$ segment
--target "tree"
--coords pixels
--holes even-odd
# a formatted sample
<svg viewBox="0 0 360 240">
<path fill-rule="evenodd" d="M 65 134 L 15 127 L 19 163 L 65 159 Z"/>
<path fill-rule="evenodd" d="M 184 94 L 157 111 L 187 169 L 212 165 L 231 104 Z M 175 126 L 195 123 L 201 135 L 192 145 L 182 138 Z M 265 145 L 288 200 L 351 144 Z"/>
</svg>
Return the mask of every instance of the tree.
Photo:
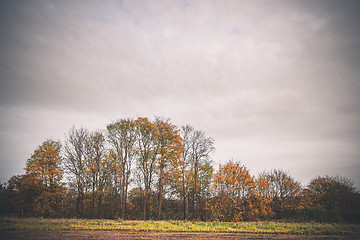
<svg viewBox="0 0 360 240">
<path fill-rule="evenodd" d="M 198 183 L 197 187 L 198 195 L 197 194 L 198 200 L 198 214 L 197 218 L 205 222 L 208 217 L 209 213 L 208 209 L 207 202 L 211 195 L 212 189 L 213 175 L 214 169 L 210 161 L 205 161 L 204 163 L 199 166 L 198 175 Z"/>
<path fill-rule="evenodd" d="M 177 162 L 183 150 L 182 139 L 179 135 L 174 125 L 170 124 L 169 119 L 165 120 L 159 119 L 161 118 L 156 118 L 155 121 L 156 130 L 155 131 L 155 144 L 158 145 L 158 155 L 157 159 L 158 177 L 158 187 L 159 191 L 158 204 L 158 220 L 162 219 L 161 218 L 162 202 L 163 200 L 165 179 L 168 172 L 168 168 L 171 162 Z"/>
<path fill-rule="evenodd" d="M 144 189 L 143 194 L 144 194 L 143 217 L 145 221 L 148 216 L 148 210 L 149 198 L 151 194 L 151 187 L 154 179 L 156 159 L 156 156 L 159 150 L 159 145 L 154 144 L 156 135 L 155 137 L 156 126 L 152 123 L 146 118 L 138 118 L 135 122 L 136 135 L 137 143 L 137 152 L 138 158 L 137 165 L 139 170 L 142 177 L 141 181 L 144 185 Z"/>
<path fill-rule="evenodd" d="M 172 185 L 180 196 L 182 197 L 184 205 L 184 220 L 188 219 L 189 211 L 190 194 L 192 193 L 192 208 L 195 209 L 195 214 L 198 219 L 200 218 L 200 188 L 201 176 L 207 176 L 200 174 L 202 168 L 207 165 L 210 166 L 211 161 L 210 156 L 214 149 L 214 138 L 206 137 L 204 132 L 195 130 L 192 126 L 186 125 L 181 127 L 180 132 L 180 136 L 183 140 L 182 144 L 183 148 L 179 160 L 171 162 Z"/>
<path fill-rule="evenodd" d="M 83 128 L 76 129 L 74 126 L 70 131 L 65 141 L 64 152 L 65 157 L 64 162 L 64 167 L 68 173 L 70 182 L 70 186 L 75 188 L 77 192 L 76 208 L 76 212 L 78 216 L 84 216 L 85 212 L 84 205 L 85 192 L 86 182 L 86 176 L 87 172 L 86 167 L 86 143 L 89 137 L 89 131 Z"/>
<path fill-rule="evenodd" d="M 250 174 L 246 167 L 237 162 L 232 161 L 228 161 L 225 165 L 220 165 L 219 170 L 214 176 L 214 187 L 215 193 L 219 202 L 216 202 L 213 207 L 217 215 L 217 218 L 227 221 L 236 221 L 243 220 L 245 207 L 244 203 L 249 197 L 253 190 L 255 186 L 255 182 L 253 178 Z M 227 202 L 227 205 L 223 204 Z"/>
<path fill-rule="evenodd" d="M 106 179 L 105 175 L 106 169 L 106 158 L 105 139 L 102 133 L 98 132 L 94 132 L 89 134 L 88 138 L 85 143 L 86 149 L 86 159 L 85 166 L 86 164 L 87 185 L 90 185 L 92 197 L 91 206 L 91 217 L 99 217 L 102 203 L 102 196 Z M 97 201 L 97 210 L 95 213 L 95 207 Z"/>
<path fill-rule="evenodd" d="M 198 221 L 200 218 L 200 209 L 199 188 L 199 171 L 202 165 L 206 163 L 210 160 L 210 155 L 214 150 L 214 139 L 205 137 L 205 133 L 202 131 L 197 130 L 193 132 L 191 140 L 191 160 L 193 165 L 194 177 L 194 205 Z"/>
<path fill-rule="evenodd" d="M 171 165 L 170 172 L 172 176 L 172 183 L 171 181 L 173 187 L 177 193 L 181 195 L 183 199 L 184 220 L 188 220 L 189 206 L 189 192 L 191 181 L 191 175 L 193 171 L 191 161 L 191 135 L 194 130 L 194 128 L 189 125 L 181 127 L 180 134 L 183 141 L 183 150 L 179 159 L 175 159 L 175 161 L 171 161 Z"/>
<path fill-rule="evenodd" d="M 355 190 L 354 185 L 352 181 L 346 178 L 338 176 L 325 176 L 323 177 L 318 177 L 312 180 L 308 186 L 308 188 L 315 204 L 328 210 L 350 209 L 354 210 L 359 207 L 358 203 L 359 195 Z"/>
<path fill-rule="evenodd" d="M 37 213 L 47 217 L 48 216 L 54 216 L 59 214 L 59 207 L 61 199 L 61 195 L 64 190 L 61 183 L 63 172 L 61 168 L 61 160 L 60 153 L 61 143 L 53 140 L 47 140 L 35 150 L 33 154 L 28 160 L 26 166 L 26 176 L 24 179 L 23 184 L 35 189 L 34 208 Z"/>
<path fill-rule="evenodd" d="M 219 170 L 214 177 L 214 187 L 216 192 L 224 194 L 228 196 L 234 201 L 237 202 L 245 199 L 249 196 L 251 192 L 254 187 L 254 180 L 245 166 L 240 164 L 239 162 L 235 162 L 230 160 L 224 165 L 220 165 Z"/>
<path fill-rule="evenodd" d="M 22 180 L 24 176 L 25 175 L 14 175 L 6 182 L 8 183 L 1 184 L 0 182 L 0 215 L 11 214 L 16 214 L 21 217 L 24 217 L 25 199 L 21 191 L 20 192 Z"/>
<path fill-rule="evenodd" d="M 301 184 L 297 181 L 295 181 L 286 171 L 275 169 L 269 172 L 264 172 L 259 175 L 259 180 L 266 182 L 268 187 L 264 189 L 268 195 L 272 200 L 272 209 L 276 214 L 278 218 L 283 216 L 284 211 L 291 210 L 295 210 L 297 207 L 297 197 L 301 192 Z"/>
<path fill-rule="evenodd" d="M 268 193 L 269 185 L 263 178 L 259 178 L 255 180 L 255 182 L 254 187 L 251 192 L 245 204 L 245 219 L 249 221 L 266 220 L 268 220 L 274 217 L 274 213 L 271 206 L 272 202 L 272 199 L 270 198 Z"/>
<path fill-rule="evenodd" d="M 128 188 L 130 181 L 130 176 L 132 164 L 136 156 L 135 153 L 136 134 L 135 129 L 135 122 L 129 119 L 123 119 L 107 126 L 108 134 L 108 140 L 110 144 L 110 156 L 112 160 L 114 169 L 115 179 L 115 183 L 119 185 L 118 187 L 120 192 L 120 200 L 121 216 L 124 220 L 126 212 L 126 205 L 128 192 Z"/>
</svg>

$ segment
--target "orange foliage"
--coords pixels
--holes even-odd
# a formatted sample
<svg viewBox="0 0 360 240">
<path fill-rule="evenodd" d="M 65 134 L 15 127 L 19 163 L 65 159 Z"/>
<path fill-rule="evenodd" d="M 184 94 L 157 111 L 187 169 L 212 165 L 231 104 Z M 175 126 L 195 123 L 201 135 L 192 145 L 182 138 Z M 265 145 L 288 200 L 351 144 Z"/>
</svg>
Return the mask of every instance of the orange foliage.
<svg viewBox="0 0 360 240">
<path fill-rule="evenodd" d="M 27 196 L 31 199 L 35 213 L 46 217 L 50 216 L 54 216 L 59 213 L 61 197 L 65 190 L 62 186 L 61 181 L 63 173 L 61 169 L 60 147 L 60 143 L 52 140 L 48 140 L 36 149 L 31 157 L 27 162 L 26 169 L 26 175 L 23 179 L 22 186 L 23 191 L 28 192 Z"/>
</svg>

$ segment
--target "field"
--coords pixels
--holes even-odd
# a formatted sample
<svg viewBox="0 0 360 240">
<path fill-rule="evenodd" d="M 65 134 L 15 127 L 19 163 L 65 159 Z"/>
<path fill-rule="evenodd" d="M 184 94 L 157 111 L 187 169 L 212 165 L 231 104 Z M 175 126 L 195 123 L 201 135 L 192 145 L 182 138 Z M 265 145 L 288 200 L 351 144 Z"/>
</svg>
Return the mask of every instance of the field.
<svg viewBox="0 0 360 240">
<path fill-rule="evenodd" d="M 53 219 L 31 218 L 24 219 L 14 218 L 0 218 L 0 239 L 109 239 L 360 239 L 360 224 L 331 224 L 309 223 L 267 222 L 239 222 L 235 223 L 207 222 L 175 221 L 134 221 L 112 220 L 93 220 L 71 219 Z"/>
</svg>

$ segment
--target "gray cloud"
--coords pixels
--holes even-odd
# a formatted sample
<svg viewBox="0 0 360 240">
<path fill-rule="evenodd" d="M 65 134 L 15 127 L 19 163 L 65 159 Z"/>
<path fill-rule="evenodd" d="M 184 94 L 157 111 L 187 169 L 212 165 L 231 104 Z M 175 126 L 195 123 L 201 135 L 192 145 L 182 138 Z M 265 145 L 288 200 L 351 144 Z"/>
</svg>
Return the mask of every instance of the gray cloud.
<svg viewBox="0 0 360 240">
<path fill-rule="evenodd" d="M 357 173 L 359 168 L 360 114 L 359 27 L 359 3 L 355 1 L 271 1 L 201 1 L 40 1 L 2 1 L 0 20 L 0 113 L 1 154 L 2 160 L 2 181 L 19 172 L 35 147 L 48 137 L 61 138 L 72 125 L 82 125 L 91 129 L 104 128 L 106 124 L 118 118 L 159 115 L 169 117 L 178 125 L 189 123 L 205 131 L 216 140 L 215 162 L 222 162 L 230 158 L 239 158 L 255 172 L 271 168 L 284 168 L 304 182 L 319 174 L 340 174 L 352 178 L 360 187 L 360 180 Z"/>
</svg>

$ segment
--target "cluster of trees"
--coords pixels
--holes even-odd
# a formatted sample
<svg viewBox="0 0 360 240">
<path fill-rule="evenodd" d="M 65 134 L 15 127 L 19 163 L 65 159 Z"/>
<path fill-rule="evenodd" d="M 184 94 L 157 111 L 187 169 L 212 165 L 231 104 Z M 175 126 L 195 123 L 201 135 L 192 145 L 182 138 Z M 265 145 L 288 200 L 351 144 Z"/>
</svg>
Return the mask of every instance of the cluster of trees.
<svg viewBox="0 0 360 240">
<path fill-rule="evenodd" d="M 233 221 L 278 219 L 291 217 L 304 220 L 335 221 L 359 221 L 360 205 L 360 196 L 349 179 L 327 176 L 314 178 L 307 187 L 303 187 L 284 170 L 273 170 L 253 176 L 245 166 L 236 161 L 229 161 L 221 166 L 215 171 L 210 157 L 214 149 L 214 139 L 188 125 L 178 128 L 167 119 L 157 118 L 150 120 L 146 117 L 135 119 L 123 119 L 108 125 L 106 130 L 91 132 L 83 128 L 71 128 L 63 144 L 59 141 L 47 140 L 38 147 L 27 161 L 24 175 L 13 176 L 7 183 L 1 185 L 0 193 L 1 201 L 1 213 L 23 216 L 102 218 L 141 219 L 183 219 Z"/>
</svg>

